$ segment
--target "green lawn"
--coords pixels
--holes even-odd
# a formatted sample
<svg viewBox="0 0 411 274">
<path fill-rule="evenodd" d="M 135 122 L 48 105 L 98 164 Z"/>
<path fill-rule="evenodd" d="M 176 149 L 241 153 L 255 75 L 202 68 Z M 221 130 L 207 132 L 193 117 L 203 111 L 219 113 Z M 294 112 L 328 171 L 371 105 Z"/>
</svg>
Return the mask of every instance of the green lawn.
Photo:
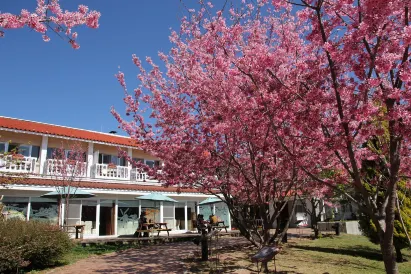
<svg viewBox="0 0 411 274">
<path fill-rule="evenodd" d="M 289 240 L 289 243 L 284 245 L 283 250 L 280 254 L 276 256 L 277 273 L 298 273 L 323 274 L 327 273 L 331 274 L 338 273 L 348 274 L 353 273 L 369 274 L 385 273 L 381 255 L 378 246 L 371 243 L 364 236 L 345 235 L 337 237 L 326 237 L 318 240 L 294 239 Z M 210 262 L 206 263 L 188 259 L 187 263 L 192 272 L 201 273 L 255 273 L 257 269 L 255 264 L 250 263 L 250 258 L 257 250 L 250 248 L 238 248 L 233 250 L 224 250 L 219 253 L 219 263 L 215 262 L 215 255 Z M 411 274 L 411 251 L 408 249 L 403 249 L 403 255 L 409 261 L 399 264 L 400 273 L 407 273 Z M 274 266 L 271 261 L 268 268 L 274 272 Z"/>
</svg>

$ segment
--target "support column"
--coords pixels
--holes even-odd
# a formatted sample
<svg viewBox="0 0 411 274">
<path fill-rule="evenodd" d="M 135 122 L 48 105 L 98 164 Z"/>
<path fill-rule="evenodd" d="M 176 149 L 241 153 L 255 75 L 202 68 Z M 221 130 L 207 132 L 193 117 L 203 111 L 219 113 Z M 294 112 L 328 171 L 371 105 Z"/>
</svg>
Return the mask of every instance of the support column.
<svg viewBox="0 0 411 274">
<path fill-rule="evenodd" d="M 141 200 L 139 200 L 139 216 L 137 217 L 140 217 L 142 212 Z"/>
<path fill-rule="evenodd" d="M 40 163 L 39 169 L 39 173 L 42 175 L 46 173 L 45 170 L 46 160 L 47 156 L 48 138 L 48 136 L 42 136 L 42 140 L 40 150 L 39 165 Z"/>
<path fill-rule="evenodd" d="M 215 215 L 216 213 L 215 214 L 216 211 L 216 207 L 214 203 L 213 205 L 212 214 Z"/>
<path fill-rule="evenodd" d="M 114 211 L 115 209 L 114 216 L 114 235 L 117 236 L 118 236 L 118 229 L 117 231 L 118 223 L 118 199 L 116 199 L 115 202 L 115 206 Z"/>
<path fill-rule="evenodd" d="M 31 197 L 29 197 L 27 208 L 26 216 L 26 220 L 29 221 L 30 217 L 31 205 Z"/>
<path fill-rule="evenodd" d="M 88 144 L 87 162 L 87 175 L 86 175 L 89 179 L 91 176 L 92 168 L 94 161 L 94 143 L 90 142 Z"/>
<path fill-rule="evenodd" d="M 129 181 L 131 177 L 132 163 L 130 161 L 127 161 L 128 171 L 128 179 Z M 128 153 L 127 153 L 130 158 L 132 158 L 132 148 L 128 148 Z"/>
<path fill-rule="evenodd" d="M 100 222 L 99 224 L 100 210 L 100 199 L 97 199 L 96 212 L 96 233 L 98 237 L 99 235 L 99 230 Z"/>
<path fill-rule="evenodd" d="M 197 202 L 197 214 L 200 214 L 200 207 Z M 197 219 L 197 216 L 196 217 Z"/>
<path fill-rule="evenodd" d="M 62 200 L 61 207 L 61 218 L 60 222 L 62 225 L 66 225 L 68 224 L 64 224 L 65 216 L 65 204 Z"/>
<path fill-rule="evenodd" d="M 184 216 L 185 220 L 184 225 L 185 223 L 184 230 L 187 231 L 188 231 L 188 203 L 186 200 L 184 208 Z"/>
<path fill-rule="evenodd" d="M 163 205 L 163 201 L 161 201 L 160 204 L 160 221 L 162 224 L 163 220 L 163 208 L 164 210 Z"/>
<path fill-rule="evenodd" d="M 231 216 L 228 206 L 227 207 L 227 218 L 228 216 L 227 223 L 228 229 L 231 230 Z"/>
</svg>

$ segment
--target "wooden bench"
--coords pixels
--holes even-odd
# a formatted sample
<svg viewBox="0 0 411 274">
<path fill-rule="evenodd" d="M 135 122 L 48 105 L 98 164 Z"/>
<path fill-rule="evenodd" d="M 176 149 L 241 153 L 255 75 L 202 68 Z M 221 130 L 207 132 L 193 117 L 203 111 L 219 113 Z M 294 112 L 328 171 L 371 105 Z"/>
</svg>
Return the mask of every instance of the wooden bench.
<svg viewBox="0 0 411 274">
<path fill-rule="evenodd" d="M 215 224 L 211 224 L 211 228 L 214 229 L 225 229 L 226 232 L 228 232 L 227 230 L 228 226 L 225 225 L 224 221 L 219 221 Z"/>
<path fill-rule="evenodd" d="M 137 229 L 134 234 L 137 238 L 138 237 L 140 236 L 140 233 L 149 233 L 150 236 L 150 233 L 153 233 L 153 230 L 151 229 L 141 230 L 143 229 Z"/>
</svg>

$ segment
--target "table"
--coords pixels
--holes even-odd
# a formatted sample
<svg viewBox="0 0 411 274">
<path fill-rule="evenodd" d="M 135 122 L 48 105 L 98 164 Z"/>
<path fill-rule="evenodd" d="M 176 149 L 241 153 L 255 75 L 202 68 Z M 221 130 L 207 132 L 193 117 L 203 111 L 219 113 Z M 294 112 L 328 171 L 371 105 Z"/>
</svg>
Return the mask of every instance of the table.
<svg viewBox="0 0 411 274">
<path fill-rule="evenodd" d="M 217 221 L 217 222 L 210 225 L 212 229 L 225 229 L 226 233 L 227 231 L 228 226 L 226 226 L 224 222 L 225 221 Z"/>
<path fill-rule="evenodd" d="M 75 238 L 78 239 L 79 237 L 79 233 L 81 233 L 81 238 L 83 238 L 84 229 L 85 225 L 81 225 L 79 224 L 77 225 L 63 225 L 60 227 L 65 228 L 75 228 L 75 234 L 76 234 Z"/>
<path fill-rule="evenodd" d="M 141 228 L 136 231 L 137 232 L 143 233 L 146 232 L 150 233 L 150 231 L 153 237 L 154 235 L 154 233 L 157 232 L 157 236 L 159 236 L 159 234 L 162 230 L 163 231 L 167 232 L 168 237 L 169 235 L 169 231 L 171 231 L 171 229 L 168 229 L 167 225 L 168 224 L 164 222 L 158 223 L 143 223 Z M 146 229 L 141 229 L 144 227 L 148 228 Z"/>
</svg>

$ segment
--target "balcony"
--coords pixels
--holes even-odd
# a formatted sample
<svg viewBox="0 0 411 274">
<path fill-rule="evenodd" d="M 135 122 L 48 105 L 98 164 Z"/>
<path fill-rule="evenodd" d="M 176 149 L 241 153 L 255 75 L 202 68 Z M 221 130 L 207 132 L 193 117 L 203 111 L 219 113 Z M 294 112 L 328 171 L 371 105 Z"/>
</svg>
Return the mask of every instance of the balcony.
<svg viewBox="0 0 411 274">
<path fill-rule="evenodd" d="M 144 182 L 148 179 L 147 173 L 139 171 L 138 169 L 134 168 L 132 169 L 131 170 L 131 175 L 130 179 L 131 181 Z"/>
<path fill-rule="evenodd" d="M 61 177 L 86 177 L 87 175 L 87 163 L 85 162 L 80 162 L 67 160 L 51 159 L 47 159 L 45 164 L 45 168 L 44 173 L 47 175 Z"/>
<path fill-rule="evenodd" d="M 136 182 L 144 182 L 149 178 L 145 172 L 142 172 L 135 168 L 131 168 L 124 166 L 120 166 L 109 164 L 96 164 L 93 171 L 94 175 L 93 178 L 98 179 L 105 179 L 118 180 Z"/>
<path fill-rule="evenodd" d="M 0 171 L 5 172 L 26 173 L 34 173 L 36 168 L 37 158 L 33 157 L 29 157 L 21 155 L 4 155 L 0 154 Z"/>
<path fill-rule="evenodd" d="M 97 179 L 104 179 L 125 180 L 130 180 L 129 172 L 129 168 L 124 166 L 118 166 L 110 164 L 96 164 L 95 167 L 94 177 Z"/>
<path fill-rule="evenodd" d="M 150 177 L 139 169 L 126 166 L 119 166 L 111 164 L 95 164 L 91 166 L 91 173 L 89 177 L 87 175 L 87 162 L 77 162 L 68 160 L 52 159 L 46 159 L 43 166 L 44 167 L 42 175 L 39 171 L 40 161 L 35 157 L 29 157 L 21 155 L 4 155 L 0 154 L 0 172 L 17 173 L 29 173 L 34 176 L 44 176 L 44 175 L 57 177 L 90 179 L 103 179 L 115 181 L 127 182 L 128 183 L 144 182 L 153 183 L 157 181 Z"/>
</svg>

